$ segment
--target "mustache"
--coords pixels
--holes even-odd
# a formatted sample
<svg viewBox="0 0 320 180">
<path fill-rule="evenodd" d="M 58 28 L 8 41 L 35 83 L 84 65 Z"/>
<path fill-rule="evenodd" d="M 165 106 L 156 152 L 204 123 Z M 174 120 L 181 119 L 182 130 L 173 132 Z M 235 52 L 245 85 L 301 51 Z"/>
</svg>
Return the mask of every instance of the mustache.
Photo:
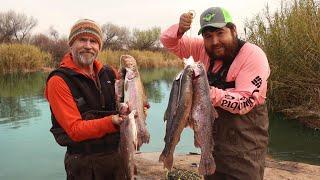
<svg viewBox="0 0 320 180">
<path fill-rule="evenodd" d="M 95 52 L 93 51 L 87 50 L 82 51 L 78 52 L 81 54 L 82 53 L 89 53 L 93 55 L 95 55 Z"/>
<path fill-rule="evenodd" d="M 218 45 L 213 45 L 212 44 L 211 49 L 218 49 L 224 47 L 224 46 L 220 44 Z"/>
</svg>

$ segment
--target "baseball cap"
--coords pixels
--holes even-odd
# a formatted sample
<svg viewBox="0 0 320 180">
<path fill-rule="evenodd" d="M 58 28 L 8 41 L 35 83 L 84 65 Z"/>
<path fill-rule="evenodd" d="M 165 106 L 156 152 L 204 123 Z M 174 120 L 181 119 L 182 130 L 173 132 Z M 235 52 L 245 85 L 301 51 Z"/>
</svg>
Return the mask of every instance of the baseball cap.
<svg viewBox="0 0 320 180">
<path fill-rule="evenodd" d="M 200 17 L 200 27 L 201 27 L 198 33 L 198 35 L 202 34 L 203 29 L 207 27 L 211 27 L 220 28 L 224 27 L 227 23 L 232 22 L 232 20 L 231 16 L 228 11 L 223 8 L 219 7 L 211 7 L 203 12 Z"/>
</svg>

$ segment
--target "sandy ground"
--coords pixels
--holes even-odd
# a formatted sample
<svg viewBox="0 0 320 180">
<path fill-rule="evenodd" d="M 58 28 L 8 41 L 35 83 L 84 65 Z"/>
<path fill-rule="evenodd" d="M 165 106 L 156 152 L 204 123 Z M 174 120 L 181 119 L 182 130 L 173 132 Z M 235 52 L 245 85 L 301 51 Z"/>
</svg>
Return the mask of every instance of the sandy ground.
<svg viewBox="0 0 320 180">
<path fill-rule="evenodd" d="M 288 180 L 320 180 L 320 166 L 316 166 L 302 163 L 291 162 L 285 161 L 277 161 L 270 158 L 267 158 L 266 162 L 266 166 L 264 178 L 266 180 L 277 180 L 281 179 Z M 138 175 L 137 180 L 154 180 L 165 179 L 166 170 L 163 168 L 162 164 L 158 162 L 158 160 L 160 153 L 143 153 L 139 154 L 136 154 L 135 158 L 138 169 Z M 175 155 L 174 160 L 174 167 L 191 170 L 197 172 L 197 167 L 192 167 L 192 163 L 199 163 L 200 155 Z"/>
</svg>

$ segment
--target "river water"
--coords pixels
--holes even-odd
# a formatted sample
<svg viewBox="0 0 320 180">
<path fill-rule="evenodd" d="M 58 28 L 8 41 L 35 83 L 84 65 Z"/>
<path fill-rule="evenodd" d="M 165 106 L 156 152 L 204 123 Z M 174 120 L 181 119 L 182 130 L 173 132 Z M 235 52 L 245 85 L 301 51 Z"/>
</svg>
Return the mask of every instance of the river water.
<svg viewBox="0 0 320 180">
<path fill-rule="evenodd" d="M 55 141 L 49 131 L 51 125 L 50 114 L 50 110 L 47 102 L 43 97 L 43 92 L 47 74 L 43 73 L 32 73 L 32 74 L 0 76 L 0 175 L 0 179 L 21 180 L 21 179 L 40 180 L 44 179 L 49 180 L 65 179 L 65 174 L 63 161 L 65 149 L 56 144 Z M 304 127 L 295 121 L 286 120 L 278 114 L 270 113 L 270 134 L 269 153 L 273 158 L 320 165 L 320 131 L 315 131 Z M 164 144 L 163 140 L 165 132 L 165 125 L 163 121 L 163 115 L 168 102 L 172 80 L 179 70 L 176 69 L 161 68 L 156 70 L 141 71 L 142 77 L 151 107 L 148 112 L 148 117 L 147 121 L 149 130 L 151 135 L 151 144 L 143 145 L 141 152 L 151 152 L 162 151 Z M 182 134 L 181 140 L 176 149 L 176 153 L 201 152 L 193 146 L 193 133 L 188 127 Z"/>
</svg>

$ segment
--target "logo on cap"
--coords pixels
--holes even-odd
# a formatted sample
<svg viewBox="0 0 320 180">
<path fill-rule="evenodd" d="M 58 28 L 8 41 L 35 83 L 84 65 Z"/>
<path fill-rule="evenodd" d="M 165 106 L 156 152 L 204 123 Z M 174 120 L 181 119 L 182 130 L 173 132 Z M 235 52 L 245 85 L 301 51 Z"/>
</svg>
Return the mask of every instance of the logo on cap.
<svg viewBox="0 0 320 180">
<path fill-rule="evenodd" d="M 207 22 L 211 21 L 211 19 L 216 15 L 213 13 L 208 13 L 204 18 L 203 16 L 203 20 Z"/>
</svg>

